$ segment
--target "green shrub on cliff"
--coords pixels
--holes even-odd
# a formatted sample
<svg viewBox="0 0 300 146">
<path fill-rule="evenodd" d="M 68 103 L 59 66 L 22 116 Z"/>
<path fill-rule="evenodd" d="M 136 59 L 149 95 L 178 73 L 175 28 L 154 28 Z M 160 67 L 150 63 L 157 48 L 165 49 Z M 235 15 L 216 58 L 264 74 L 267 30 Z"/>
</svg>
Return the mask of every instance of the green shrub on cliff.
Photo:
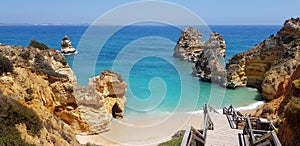
<svg viewBox="0 0 300 146">
<path fill-rule="evenodd" d="M 20 54 L 19 56 L 23 59 L 27 61 L 28 60 L 30 59 L 30 52 L 27 50 L 21 53 Z"/>
<path fill-rule="evenodd" d="M 295 97 L 290 100 L 285 108 L 285 115 L 286 119 L 292 122 L 298 123 L 299 121 L 300 123 L 300 115 L 299 117 L 300 109 L 300 99 Z"/>
<path fill-rule="evenodd" d="M 51 49 L 49 47 L 44 44 L 39 42 L 35 40 L 31 40 L 29 45 L 28 46 L 28 47 L 39 48 L 41 50 L 46 50 Z"/>
<path fill-rule="evenodd" d="M 1 54 L 0 55 L 0 75 L 4 74 L 2 73 L 13 72 L 13 65 L 8 58 L 7 58 Z"/>
<path fill-rule="evenodd" d="M 67 62 L 65 58 L 64 57 L 60 59 L 60 61 L 65 67 L 67 64 Z"/>
<path fill-rule="evenodd" d="M 44 57 L 42 55 L 38 54 L 35 56 L 35 60 L 34 69 L 35 71 L 43 73 L 49 76 L 51 76 L 61 78 L 65 78 L 68 76 L 55 72 L 51 66 L 46 62 L 44 61 Z"/>
<path fill-rule="evenodd" d="M 183 138 L 183 136 L 179 136 L 181 137 L 175 138 L 173 139 L 163 143 L 162 143 L 157 146 L 180 146 Z"/>
<path fill-rule="evenodd" d="M 298 89 L 300 89 L 300 78 L 293 81 L 294 86 Z"/>
<path fill-rule="evenodd" d="M 19 145 L 30 146 L 33 144 L 26 143 L 21 137 L 21 136 L 20 132 L 16 129 L 15 125 L 18 124 L 24 123 L 26 125 L 27 131 L 30 135 L 34 136 L 38 136 L 41 128 L 42 128 L 42 123 L 38 117 L 35 113 L 35 112 L 19 103 L 12 99 L 8 97 L 4 96 L 0 93 L 0 123 L 0 145 Z"/>
</svg>

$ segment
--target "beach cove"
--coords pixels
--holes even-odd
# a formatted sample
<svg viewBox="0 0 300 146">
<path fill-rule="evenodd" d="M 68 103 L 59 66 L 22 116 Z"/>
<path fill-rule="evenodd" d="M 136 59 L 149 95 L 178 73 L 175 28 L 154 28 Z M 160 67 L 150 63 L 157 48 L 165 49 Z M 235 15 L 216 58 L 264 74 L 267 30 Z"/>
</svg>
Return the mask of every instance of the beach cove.
<svg viewBox="0 0 300 146">
<path fill-rule="evenodd" d="M 102 70 L 109 69 L 114 60 L 111 60 L 111 55 L 119 52 L 113 52 L 115 47 L 117 51 L 120 46 L 130 40 L 133 34 L 139 35 L 140 33 L 149 34 L 151 37 L 140 39 L 125 47 L 125 51 L 117 58 L 120 60 L 113 69 L 121 74 L 127 71 L 127 66 L 136 63 L 134 59 L 144 55 L 158 55 L 165 60 L 153 57 L 139 62 L 132 68 L 130 76 L 123 76 L 128 85 L 128 89 L 132 91 L 126 94 L 127 100 L 125 112 L 125 116 L 123 120 L 113 120 L 110 131 L 104 134 L 108 141 L 119 141 L 120 143 L 135 144 L 151 143 L 156 144 L 168 140 L 177 131 L 181 129 L 185 129 L 188 124 L 201 126 L 202 117 L 201 110 L 204 103 L 209 103 L 213 106 L 220 109 L 224 106 L 233 105 L 248 110 L 252 110 L 258 107 L 262 103 L 260 95 L 256 89 L 248 88 L 241 88 L 234 90 L 230 90 L 223 88 L 218 85 L 199 81 L 199 79 L 191 75 L 192 69 L 192 64 L 187 62 L 180 61 L 172 56 L 173 50 L 175 43 L 179 36 L 181 30 L 171 31 L 175 29 L 167 26 L 131 26 L 119 32 L 118 39 L 114 39 L 107 47 L 111 52 L 105 52 L 99 56 L 103 60 L 99 60 L 96 65 L 96 74 L 99 74 Z M 264 26 L 235 26 L 213 26 L 211 27 L 223 35 L 227 44 L 227 58 L 231 57 L 232 55 L 246 50 L 256 43 L 261 41 L 257 36 L 249 39 L 252 33 L 260 32 L 269 28 L 265 33 L 260 33 L 262 39 L 277 30 L 277 26 L 268 27 Z M 79 39 L 80 33 L 84 32 L 85 26 L 69 26 L 75 30 L 69 34 L 74 46 L 79 43 Z M 61 34 L 56 34 L 54 30 L 58 32 L 62 29 L 68 26 L 35 26 L 42 30 L 36 33 L 52 32 L 53 38 Z M 89 141 L 97 144 L 101 138 L 96 136 L 83 137 L 77 136 L 82 143 Z M 168 35 L 173 36 L 172 40 L 163 39 L 151 36 L 153 32 L 172 33 Z M 140 131 L 131 127 L 142 127 L 150 127 L 149 135 L 139 135 Z M 84 85 L 89 76 L 85 76 L 84 72 L 80 73 L 75 72 L 79 79 L 78 82 Z M 44 42 L 51 47 L 59 48 L 59 41 L 54 43 L 52 39 L 46 38 L 52 41 Z M 25 41 L 26 38 L 21 37 L 18 42 L 10 42 L 19 45 L 26 46 Z M 66 56 L 68 63 L 72 66 L 73 58 L 77 56 Z M 153 97 L 160 97 L 152 102 L 140 103 L 142 100 L 153 99 Z M 168 128 L 163 130 L 164 132 L 153 137 L 155 131 L 158 131 L 164 128 Z M 19 28 L 26 32 L 36 28 L 29 27 Z M 79 51 L 79 55 L 84 55 L 89 56 L 89 51 Z M 249 35 L 240 36 L 240 32 L 248 31 Z M 86 58 L 85 60 L 81 60 L 82 63 L 89 64 L 90 59 Z M 44 34 L 36 34 L 36 36 L 40 36 L 39 40 L 43 40 Z M 153 77 L 160 77 L 163 81 L 157 78 L 153 81 Z M 115 133 L 119 129 L 124 129 L 119 133 Z M 135 133 L 138 135 L 128 135 L 128 133 Z M 16 28 L 11 26 L 12 32 Z M 161 99 L 165 99 L 158 106 Z M 165 125 L 160 125 L 161 122 L 165 122 Z M 91 46 L 95 40 L 91 40 Z M 240 51 L 234 50 L 238 47 Z M 237 34 L 231 33 L 234 30 Z M 28 34 L 28 38 L 33 34 Z M 245 40 L 241 39 L 245 36 Z M 158 127 L 153 128 L 153 125 Z M 140 46 L 143 46 L 141 50 Z"/>
</svg>

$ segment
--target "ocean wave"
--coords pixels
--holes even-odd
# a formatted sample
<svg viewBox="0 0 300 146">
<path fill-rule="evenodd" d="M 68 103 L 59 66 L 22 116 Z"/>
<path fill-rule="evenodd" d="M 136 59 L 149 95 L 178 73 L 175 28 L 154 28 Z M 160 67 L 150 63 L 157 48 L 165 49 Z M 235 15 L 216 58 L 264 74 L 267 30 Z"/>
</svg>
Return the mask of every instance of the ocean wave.
<svg viewBox="0 0 300 146">
<path fill-rule="evenodd" d="M 264 101 L 259 101 L 257 102 L 256 102 L 247 106 L 239 107 L 234 109 L 241 111 L 250 110 L 256 109 L 259 105 L 260 106 L 262 105 L 266 102 Z"/>
<path fill-rule="evenodd" d="M 246 90 L 255 91 L 259 91 L 255 88 L 249 87 L 245 87 L 248 89 Z"/>
<path fill-rule="evenodd" d="M 74 53 L 70 53 L 62 54 L 67 56 L 74 55 L 78 54 L 78 53 L 77 49 Z"/>
<path fill-rule="evenodd" d="M 264 104 L 266 102 L 264 101 L 259 101 L 257 102 L 256 102 L 247 106 L 245 106 L 234 108 L 239 111 L 251 110 L 255 109 L 260 106 Z M 203 114 L 203 110 L 198 110 L 196 111 L 192 111 L 186 113 L 190 114 Z M 220 113 L 224 112 L 223 111 L 223 109 L 215 109 Z"/>
</svg>

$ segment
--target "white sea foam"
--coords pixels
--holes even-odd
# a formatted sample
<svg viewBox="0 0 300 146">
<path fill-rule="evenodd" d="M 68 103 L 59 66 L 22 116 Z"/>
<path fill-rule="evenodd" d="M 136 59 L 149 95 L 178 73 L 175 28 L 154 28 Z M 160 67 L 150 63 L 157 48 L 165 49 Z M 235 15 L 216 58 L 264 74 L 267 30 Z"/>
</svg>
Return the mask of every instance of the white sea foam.
<svg viewBox="0 0 300 146">
<path fill-rule="evenodd" d="M 266 102 L 264 101 L 259 101 L 257 102 L 256 102 L 247 106 L 246 106 L 235 108 L 237 110 L 242 110 L 240 111 L 247 110 L 251 110 L 255 109 L 259 106 L 264 104 Z"/>
<path fill-rule="evenodd" d="M 264 101 L 260 101 L 256 102 L 247 106 L 237 107 L 238 108 L 234 107 L 234 108 L 239 111 L 251 110 L 255 109 L 259 106 L 264 104 L 266 102 Z M 192 111 L 186 113 L 190 114 L 203 114 L 203 110 L 200 110 L 196 111 Z M 223 112 L 223 109 L 217 109 L 218 112 L 221 113 Z"/>
<path fill-rule="evenodd" d="M 74 53 L 67 53 L 62 55 L 66 55 L 66 56 L 78 54 L 78 53 L 77 49 Z"/>
<path fill-rule="evenodd" d="M 255 88 L 247 87 L 248 90 L 253 91 L 259 91 Z"/>
</svg>

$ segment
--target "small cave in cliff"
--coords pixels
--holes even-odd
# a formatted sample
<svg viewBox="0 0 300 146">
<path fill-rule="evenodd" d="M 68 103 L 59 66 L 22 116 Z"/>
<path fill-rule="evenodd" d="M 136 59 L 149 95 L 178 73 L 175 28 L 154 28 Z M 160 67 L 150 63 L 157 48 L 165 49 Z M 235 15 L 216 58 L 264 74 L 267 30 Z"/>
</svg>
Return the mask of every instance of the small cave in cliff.
<svg viewBox="0 0 300 146">
<path fill-rule="evenodd" d="M 122 110 L 116 102 L 112 108 L 112 114 L 114 118 L 121 118 L 122 116 Z"/>
</svg>

